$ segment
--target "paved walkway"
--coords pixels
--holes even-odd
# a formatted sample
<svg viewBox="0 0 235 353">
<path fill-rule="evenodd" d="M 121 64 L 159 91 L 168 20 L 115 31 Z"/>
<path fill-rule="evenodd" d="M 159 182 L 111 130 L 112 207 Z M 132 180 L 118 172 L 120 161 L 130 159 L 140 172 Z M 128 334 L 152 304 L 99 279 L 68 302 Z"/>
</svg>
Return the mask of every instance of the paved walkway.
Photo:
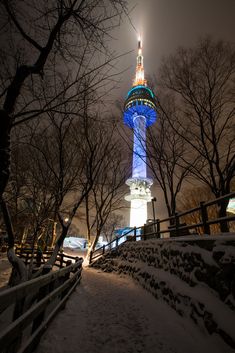
<svg viewBox="0 0 235 353">
<path fill-rule="evenodd" d="M 222 343 L 217 338 L 208 336 L 205 332 L 201 332 L 191 321 L 181 317 L 161 301 L 157 300 L 150 294 L 128 277 L 115 274 L 104 273 L 93 269 L 84 268 L 82 281 L 67 303 L 66 309 L 61 312 L 51 324 L 47 332 L 43 337 L 35 353 L 153 353 L 157 352 L 172 353 L 204 353 L 208 352 L 219 353 L 230 353 L 229 349 L 225 351 Z"/>
</svg>

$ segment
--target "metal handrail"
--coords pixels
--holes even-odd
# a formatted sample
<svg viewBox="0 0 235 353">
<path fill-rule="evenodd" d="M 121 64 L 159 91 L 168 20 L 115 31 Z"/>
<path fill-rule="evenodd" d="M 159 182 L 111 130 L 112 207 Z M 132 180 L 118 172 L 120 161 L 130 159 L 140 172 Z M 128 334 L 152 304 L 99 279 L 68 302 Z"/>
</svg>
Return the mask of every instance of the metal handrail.
<svg viewBox="0 0 235 353">
<path fill-rule="evenodd" d="M 228 194 L 220 197 L 214 200 L 206 202 L 205 204 L 206 206 L 210 206 L 214 204 L 219 202 L 220 201 L 227 199 L 229 199 L 233 197 L 235 197 L 235 192 L 232 192 Z"/>
<path fill-rule="evenodd" d="M 106 244 L 99 248 L 94 251 L 91 251 L 90 254 L 90 262 L 101 255 L 100 252 L 98 255 L 97 253 L 101 250 L 102 250 L 102 254 L 106 253 L 105 252 L 105 248 L 107 247 L 109 251 L 112 243 L 116 242 L 117 244 L 117 246 L 115 246 L 115 249 L 118 245 L 118 244 L 119 240 L 123 238 L 134 231 L 134 236 L 136 236 L 136 230 L 138 229 L 142 229 L 142 227 L 137 227 L 139 228 L 134 227 L 119 237 L 117 237 L 111 241 L 107 244 Z"/>
<path fill-rule="evenodd" d="M 234 221 L 235 220 L 235 216 L 217 217 L 216 219 L 208 220 L 207 207 L 217 204 L 221 201 L 235 197 L 235 192 L 225 195 L 211 201 L 205 202 L 201 202 L 200 206 L 178 213 L 170 217 L 159 220 L 159 219 L 151 223 L 152 228 L 153 227 L 158 229 L 153 232 L 137 235 L 136 232 L 139 229 L 143 229 L 151 225 L 144 225 L 143 227 L 134 227 L 132 228 L 121 236 L 117 237 L 107 244 L 101 247 L 90 253 L 90 263 L 95 259 L 103 254 L 107 251 L 106 248 L 109 250 L 116 249 L 119 245 L 119 240 L 131 233 L 134 232 L 133 238 L 143 237 L 145 240 L 147 237 L 154 236 L 160 238 L 161 234 L 172 232 L 178 233 L 179 231 L 192 229 L 195 228 L 203 227 L 205 234 L 210 234 L 210 225 L 218 223 Z M 192 213 L 200 211 L 202 221 L 194 224 L 186 225 L 180 225 L 179 218 Z M 166 222 L 172 221 L 174 219 L 174 223 L 171 229 L 160 230 L 160 224 Z M 114 248 L 110 245 L 116 241 L 116 245 Z"/>
</svg>

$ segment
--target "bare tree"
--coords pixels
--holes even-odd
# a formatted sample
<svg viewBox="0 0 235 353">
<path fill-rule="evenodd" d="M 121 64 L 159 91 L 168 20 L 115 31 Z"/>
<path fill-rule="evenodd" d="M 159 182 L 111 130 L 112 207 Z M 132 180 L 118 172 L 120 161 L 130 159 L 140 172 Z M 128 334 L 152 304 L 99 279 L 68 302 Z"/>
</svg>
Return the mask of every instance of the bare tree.
<svg viewBox="0 0 235 353">
<path fill-rule="evenodd" d="M 41 127 L 36 123 L 34 128 L 30 125 L 28 129 L 24 128 L 24 132 L 27 136 L 18 143 L 16 149 L 18 158 L 13 159 L 13 167 L 19 164 L 23 168 L 17 168 L 17 174 L 15 174 L 13 169 L 5 198 L 6 202 L 11 202 L 12 190 L 15 191 L 15 185 L 17 185 L 18 195 L 13 194 L 13 198 L 17 198 L 17 204 L 22 206 L 18 211 L 27 218 L 25 225 L 28 230 L 29 237 L 25 240 L 31 245 L 33 256 L 36 245 L 43 248 L 47 245 L 49 238 L 46 233 L 49 221 L 55 223 L 57 219 L 57 214 L 66 195 L 71 191 L 75 184 L 75 178 L 81 167 L 78 152 L 79 146 L 74 147 L 70 129 L 72 119 L 68 116 L 61 116 L 55 121 L 52 116 L 50 119 L 51 124 Z M 11 246 L 8 250 L 8 256 L 10 253 L 10 261 L 14 256 L 14 239 L 11 239 Z M 27 269 L 22 266 L 20 270 L 24 269 L 27 278 L 31 278 L 33 262 L 30 267 Z M 20 268 L 14 268 L 14 273 Z M 13 284 L 15 284 L 15 280 L 12 275 Z M 19 179 L 22 181 L 20 185 Z"/>
<path fill-rule="evenodd" d="M 185 148 L 186 144 L 180 135 L 175 134 L 169 121 L 174 118 L 175 112 L 174 102 L 167 99 L 162 95 L 160 98 L 158 95 L 158 119 L 155 125 L 148 129 L 148 142 L 146 151 L 148 157 L 147 164 L 157 182 L 163 191 L 165 202 L 169 217 L 173 216 L 176 212 L 177 208 L 177 197 L 181 189 L 183 183 L 188 176 L 191 169 L 183 161 L 186 152 Z"/>
<path fill-rule="evenodd" d="M 28 169 L 27 160 L 23 146 L 19 144 L 19 140 L 18 136 L 14 136 L 12 145 L 11 156 L 11 177 L 5 191 L 5 200 L 7 204 L 11 214 L 13 226 L 15 233 L 16 241 L 21 242 L 21 237 L 27 227 L 28 221 L 30 224 L 28 210 L 30 205 L 24 200 L 23 195 L 25 195 L 25 188 Z"/>
<path fill-rule="evenodd" d="M 199 206 L 202 200 L 206 202 L 212 200 L 213 194 L 208 186 L 195 186 L 189 189 L 185 189 L 181 194 L 178 199 L 178 211 L 184 211 L 195 208 Z M 197 211 L 186 215 L 182 217 L 184 221 L 188 224 L 194 224 L 202 222 L 201 215 L 201 211 Z M 216 218 L 218 212 L 217 205 L 212 205 L 207 208 L 208 218 L 211 219 Z M 212 233 L 220 233 L 220 224 L 211 224 L 210 227 Z M 197 227 L 197 232 L 200 234 L 204 234 L 204 230 L 203 227 Z"/>
<path fill-rule="evenodd" d="M 124 219 L 123 215 L 116 213 L 112 212 L 103 227 L 102 232 L 102 236 L 103 234 L 107 242 L 109 242 L 113 240 L 114 236 L 114 231 L 119 228 L 123 228 L 124 226 Z"/>
<path fill-rule="evenodd" d="M 96 132 L 96 122 L 91 116 L 87 114 L 88 108 L 86 104 L 83 108 L 83 114 L 75 121 L 71 115 L 65 113 L 66 107 L 63 108 L 63 111 L 51 112 L 46 125 L 30 124 L 28 129 L 24 129 L 25 138 L 19 142 L 17 152 L 21 151 L 21 161 L 17 160 L 18 164 L 22 164 L 22 178 L 24 182 L 17 187 L 22 190 L 18 198 L 29 206 L 25 208 L 31 227 L 31 240 L 33 248 L 38 241 L 42 242 L 42 228 L 49 219 L 54 222 L 59 221 L 61 225 L 61 233 L 57 241 L 53 255 L 49 262 L 52 266 L 59 250 L 67 233 L 73 218 L 77 210 L 82 203 L 84 198 L 91 189 L 92 185 L 100 170 L 103 156 L 99 154 L 99 142 L 100 136 Z M 12 243 L 8 253 L 14 255 L 13 247 L 14 239 L 11 239 Z M 32 268 L 24 269 L 27 273 L 26 277 L 30 277 L 32 273 Z M 78 103 L 77 108 L 81 112 L 82 107 Z M 14 174 L 12 174 L 11 181 L 14 182 Z M 65 216 L 69 216 L 69 220 L 65 221 Z M 18 268 L 13 271 L 17 272 Z M 22 270 L 24 266 L 19 269 Z"/>
<path fill-rule="evenodd" d="M 198 46 L 192 49 L 179 49 L 176 55 L 165 60 L 161 70 L 161 79 L 163 87 L 167 90 L 167 95 L 173 95 L 178 107 L 178 113 L 175 117 L 172 125 L 174 132 L 186 142 L 186 149 L 191 152 L 183 161 L 190 166 L 191 173 L 199 180 L 210 188 L 215 197 L 219 197 L 230 193 L 230 187 L 235 171 L 235 151 L 234 126 L 235 103 L 234 99 L 235 87 L 235 55 L 234 48 L 229 44 L 220 41 L 216 42 L 209 39 L 204 39 L 199 42 Z M 225 216 L 228 199 L 220 203 L 219 216 Z M 228 230 L 226 222 L 223 225 L 223 232 Z M 196 157 L 196 162 L 192 164 L 192 156 Z"/>
<path fill-rule="evenodd" d="M 102 161 L 102 171 L 93 185 L 92 189 L 86 200 L 86 220 L 88 231 L 88 243 L 91 244 L 91 230 L 95 235 L 90 250 L 94 250 L 100 236 L 110 217 L 117 211 L 124 207 L 123 205 L 124 195 L 126 192 L 125 181 L 127 177 L 127 169 L 124 161 L 123 163 L 122 151 L 116 135 L 115 137 L 114 129 L 106 129 L 106 138 L 103 142 L 109 141 L 109 145 Z"/>
<path fill-rule="evenodd" d="M 93 73 L 93 80 L 97 76 L 95 67 L 105 65 L 94 62 L 94 53 L 98 58 L 98 53 L 104 53 L 105 45 L 104 39 L 112 28 L 119 23 L 122 14 L 126 9 L 125 0 L 104 0 L 100 1 L 96 0 L 88 1 L 84 0 L 62 1 L 55 0 L 49 2 L 45 0 L 16 2 L 8 0 L 3 0 L 1 4 L 1 20 L 3 24 L 0 30 L 0 35 L 4 44 L 0 52 L 1 68 L 1 91 L 0 95 L 2 107 L 0 111 L 0 197 L 3 193 L 9 177 L 10 157 L 10 135 L 12 127 L 16 124 L 30 119 L 56 107 L 53 105 L 55 97 L 60 96 L 59 81 L 66 82 L 66 87 L 63 87 L 63 91 L 69 92 L 70 99 L 78 95 L 74 91 L 74 84 L 89 73 Z M 43 77 L 47 85 L 42 84 Z M 110 62 L 110 55 L 105 62 Z M 46 90 L 47 101 L 44 100 Z M 79 68 L 73 71 L 75 65 Z"/>
<path fill-rule="evenodd" d="M 120 173 L 120 162 L 121 156 L 118 154 L 117 145 L 114 141 L 114 130 L 106 127 L 106 121 L 102 121 L 98 113 L 91 115 L 86 105 L 83 116 L 77 124 L 73 125 L 72 133 L 73 135 L 73 142 L 77 149 L 76 154 L 79 158 L 78 164 L 79 168 L 74 179 L 75 183 L 70 193 L 71 198 L 64 198 L 57 213 L 62 230 L 56 242 L 54 252 L 48 263 L 53 265 L 58 251 L 62 245 L 72 221 L 78 210 L 83 207 L 84 203 L 86 204 L 92 193 L 94 200 L 94 204 L 98 205 L 101 196 L 102 209 L 96 209 L 95 223 L 97 226 L 97 233 L 101 231 L 102 227 L 111 211 L 118 203 L 121 197 L 118 193 L 118 188 L 120 189 L 123 184 L 123 174 Z M 99 234 L 92 245 L 95 247 Z M 66 222 L 64 218 L 64 211 L 67 216 Z"/>
<path fill-rule="evenodd" d="M 125 0 L 96 0 L 88 1 L 84 0 L 64 1 L 55 0 L 50 2 L 43 0 L 27 2 L 27 1 L 16 2 L 5 0 L 0 3 L 2 25 L 0 29 L 0 34 L 3 44 L 0 51 L 0 98 L 2 107 L 0 111 L 0 195 L 6 226 L 9 236 L 11 260 L 14 256 L 14 233 L 6 203 L 1 197 L 6 187 L 10 172 L 10 140 L 12 128 L 27 121 L 31 121 L 37 117 L 41 118 L 51 112 L 61 112 L 61 107 L 66 105 L 71 108 L 70 114 L 80 115 L 78 111 L 74 112 L 73 106 L 84 93 L 89 93 L 97 89 L 101 90 L 105 84 L 107 77 L 111 80 L 112 61 L 113 57 L 105 44 L 105 39 L 113 28 L 119 24 L 122 15 L 126 10 Z"/>
</svg>

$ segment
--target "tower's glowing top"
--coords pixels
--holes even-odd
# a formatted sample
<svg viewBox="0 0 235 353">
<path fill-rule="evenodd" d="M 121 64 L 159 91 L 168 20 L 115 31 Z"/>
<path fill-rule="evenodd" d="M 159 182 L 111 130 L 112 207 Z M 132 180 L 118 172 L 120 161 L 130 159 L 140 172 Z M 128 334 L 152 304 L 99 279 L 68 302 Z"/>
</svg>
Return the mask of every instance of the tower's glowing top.
<svg viewBox="0 0 235 353">
<path fill-rule="evenodd" d="M 141 38 L 139 35 L 138 42 L 138 51 L 137 58 L 136 73 L 135 78 L 133 83 L 133 87 L 135 86 L 142 85 L 146 86 L 147 84 L 147 82 L 144 77 L 144 69 L 143 62 L 142 47 L 142 43 Z"/>
<path fill-rule="evenodd" d="M 157 117 L 156 112 L 156 104 L 154 95 L 151 89 L 147 86 L 147 82 L 144 77 L 144 72 L 142 50 L 142 45 L 140 37 L 138 40 L 138 50 L 136 72 L 135 79 L 133 83 L 133 86 L 127 95 L 124 106 L 124 121 L 130 128 L 134 128 L 134 122 L 137 116 L 145 117 L 145 121 L 146 127 L 150 126 L 155 122 Z"/>
</svg>

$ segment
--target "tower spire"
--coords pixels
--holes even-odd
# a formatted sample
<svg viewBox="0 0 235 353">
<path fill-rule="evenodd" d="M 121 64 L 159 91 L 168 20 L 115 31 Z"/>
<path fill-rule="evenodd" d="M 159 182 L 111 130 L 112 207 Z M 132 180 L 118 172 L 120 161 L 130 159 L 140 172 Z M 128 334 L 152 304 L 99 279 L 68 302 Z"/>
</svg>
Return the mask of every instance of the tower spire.
<svg viewBox="0 0 235 353">
<path fill-rule="evenodd" d="M 133 82 L 133 87 L 140 85 L 147 85 L 147 82 L 144 77 L 144 67 L 143 63 L 142 46 L 142 41 L 140 36 L 139 35 L 138 42 L 138 46 L 137 61 L 135 78 Z"/>
</svg>

